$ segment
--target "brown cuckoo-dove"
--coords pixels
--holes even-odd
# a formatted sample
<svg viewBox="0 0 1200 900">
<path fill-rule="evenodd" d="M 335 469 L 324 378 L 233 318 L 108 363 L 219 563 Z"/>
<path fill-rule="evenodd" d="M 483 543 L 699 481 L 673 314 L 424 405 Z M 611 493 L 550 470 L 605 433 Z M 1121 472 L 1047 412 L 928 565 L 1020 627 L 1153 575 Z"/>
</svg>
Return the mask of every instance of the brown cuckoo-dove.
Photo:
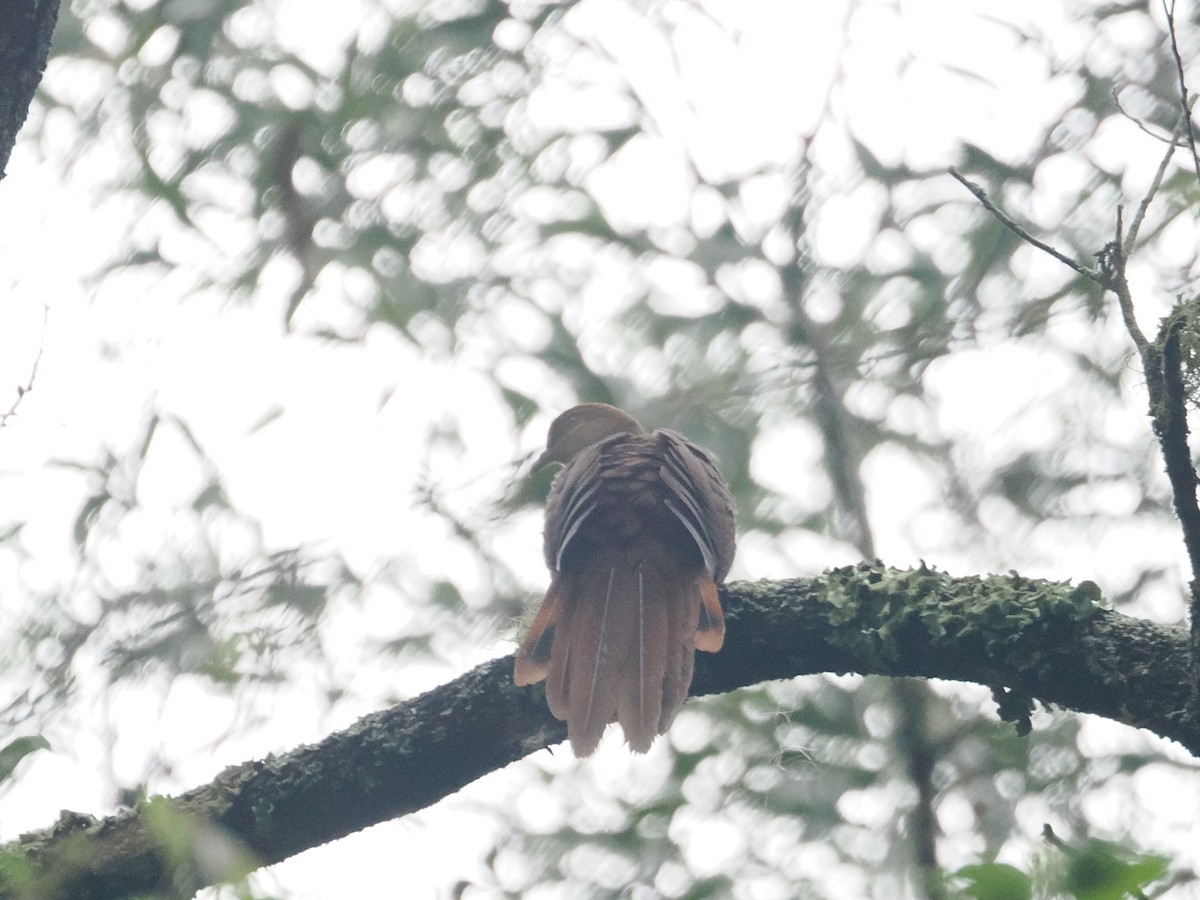
<svg viewBox="0 0 1200 900">
<path fill-rule="evenodd" d="M 724 619 L 717 588 L 729 570 L 735 551 L 733 504 L 727 486 L 709 456 L 677 433 L 663 429 L 647 435 L 632 417 L 608 404 L 587 403 L 565 411 L 551 425 L 546 450 L 533 466 L 563 463 L 546 503 L 544 549 L 551 576 L 550 587 L 516 656 L 515 682 L 524 686 L 546 679 L 546 694 L 551 714 L 568 724 L 568 738 L 577 757 L 593 753 L 607 724 L 618 721 L 631 748 L 643 753 L 669 726 L 688 693 L 696 650 L 717 652 L 724 640 Z"/>
</svg>

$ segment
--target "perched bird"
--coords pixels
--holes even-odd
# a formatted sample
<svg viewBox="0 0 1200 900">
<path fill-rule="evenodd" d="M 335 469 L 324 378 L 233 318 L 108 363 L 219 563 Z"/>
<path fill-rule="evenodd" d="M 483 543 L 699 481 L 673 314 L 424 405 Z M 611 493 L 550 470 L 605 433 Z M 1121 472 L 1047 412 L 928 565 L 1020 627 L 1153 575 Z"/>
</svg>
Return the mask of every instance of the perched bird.
<svg viewBox="0 0 1200 900">
<path fill-rule="evenodd" d="M 568 723 L 568 738 L 577 757 L 591 755 L 608 723 L 619 722 L 633 751 L 646 752 L 657 735 L 666 731 L 690 690 L 695 650 L 718 652 L 724 640 L 724 619 L 717 588 L 729 570 L 735 551 L 734 511 L 728 488 L 709 456 L 677 433 L 663 429 L 647 435 L 633 417 L 608 404 L 588 403 L 566 410 L 551 425 L 546 450 L 533 465 L 563 464 L 546 502 L 544 548 L 551 575 L 550 587 L 517 654 L 514 677 L 519 686 L 545 680 L 550 713 Z"/>
</svg>

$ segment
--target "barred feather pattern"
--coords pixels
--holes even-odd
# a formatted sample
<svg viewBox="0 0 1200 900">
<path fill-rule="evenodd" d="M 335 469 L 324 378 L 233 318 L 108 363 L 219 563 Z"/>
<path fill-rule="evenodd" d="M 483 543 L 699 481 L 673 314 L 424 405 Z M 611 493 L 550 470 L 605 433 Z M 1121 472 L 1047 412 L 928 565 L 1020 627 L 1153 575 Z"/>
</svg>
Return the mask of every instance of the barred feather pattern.
<svg viewBox="0 0 1200 900">
<path fill-rule="evenodd" d="M 735 550 L 733 502 L 723 479 L 709 456 L 677 433 L 661 429 L 653 434 L 617 433 L 576 452 L 556 479 L 547 500 L 544 549 L 552 583 L 517 656 L 515 681 L 526 685 L 545 679 L 550 712 L 568 723 L 568 736 L 576 756 L 592 754 L 608 724 L 618 721 L 631 748 L 642 753 L 669 727 L 690 688 L 695 650 L 717 652 L 724 641 L 724 620 L 717 589 L 730 568 Z"/>
</svg>

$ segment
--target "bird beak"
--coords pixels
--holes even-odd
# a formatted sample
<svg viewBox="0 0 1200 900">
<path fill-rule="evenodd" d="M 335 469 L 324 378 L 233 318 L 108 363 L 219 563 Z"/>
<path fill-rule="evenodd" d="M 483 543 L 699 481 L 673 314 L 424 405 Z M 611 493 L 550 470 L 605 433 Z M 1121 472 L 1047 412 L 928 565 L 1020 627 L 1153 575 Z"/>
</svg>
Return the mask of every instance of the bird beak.
<svg viewBox="0 0 1200 900">
<path fill-rule="evenodd" d="M 549 448 L 533 462 L 531 469 L 531 473 L 536 472 L 546 466 L 555 461 L 549 458 L 550 454 Z"/>
</svg>

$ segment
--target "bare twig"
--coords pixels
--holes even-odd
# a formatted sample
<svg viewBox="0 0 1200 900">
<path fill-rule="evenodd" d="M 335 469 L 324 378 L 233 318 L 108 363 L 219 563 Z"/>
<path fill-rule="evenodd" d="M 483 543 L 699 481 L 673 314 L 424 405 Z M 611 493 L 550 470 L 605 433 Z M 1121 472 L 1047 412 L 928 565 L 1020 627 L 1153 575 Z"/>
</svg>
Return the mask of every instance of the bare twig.
<svg viewBox="0 0 1200 900">
<path fill-rule="evenodd" d="M 1146 194 L 1140 202 L 1123 243 L 1123 248 L 1126 255 L 1132 253 L 1137 236 L 1151 202 L 1161 186 L 1169 162 L 1173 155 L 1183 131 L 1186 126 L 1190 121 L 1190 110 L 1186 110 L 1180 116 L 1173 131 L 1168 145 L 1151 185 Z"/>
<path fill-rule="evenodd" d="M 16 386 L 17 395 L 8 409 L 0 414 L 0 428 L 5 427 L 9 419 L 16 415 L 19 407 L 24 398 L 33 388 L 37 373 L 44 349 L 45 334 L 49 310 L 48 306 L 43 306 L 43 313 L 42 332 L 37 353 L 35 357 L 27 378 L 24 383 Z"/>
<path fill-rule="evenodd" d="M 1176 131 L 1169 137 L 1156 133 L 1140 119 L 1125 109 L 1120 99 L 1120 92 L 1115 88 L 1109 93 L 1115 106 L 1120 114 L 1132 123 L 1145 134 L 1158 141 L 1168 142 L 1177 147 L 1184 146 L 1181 129 Z"/>
<path fill-rule="evenodd" d="M 1195 133 L 1191 120 L 1191 105 L 1189 101 L 1183 62 L 1178 45 L 1174 14 L 1175 10 L 1175 0 L 1163 0 L 1163 6 L 1167 22 L 1171 48 L 1175 63 L 1179 85 L 1181 114 L 1184 118 L 1186 135 L 1198 181 L 1200 181 L 1200 156 L 1197 152 Z"/>
<path fill-rule="evenodd" d="M 1055 258 L 1079 274 L 1104 287 L 1109 287 L 1102 274 L 1082 264 L 1035 237 L 1001 210 L 992 202 L 983 189 L 966 178 L 956 168 L 951 167 L 948 172 L 962 184 L 1003 224 L 1023 240 Z"/>
</svg>

